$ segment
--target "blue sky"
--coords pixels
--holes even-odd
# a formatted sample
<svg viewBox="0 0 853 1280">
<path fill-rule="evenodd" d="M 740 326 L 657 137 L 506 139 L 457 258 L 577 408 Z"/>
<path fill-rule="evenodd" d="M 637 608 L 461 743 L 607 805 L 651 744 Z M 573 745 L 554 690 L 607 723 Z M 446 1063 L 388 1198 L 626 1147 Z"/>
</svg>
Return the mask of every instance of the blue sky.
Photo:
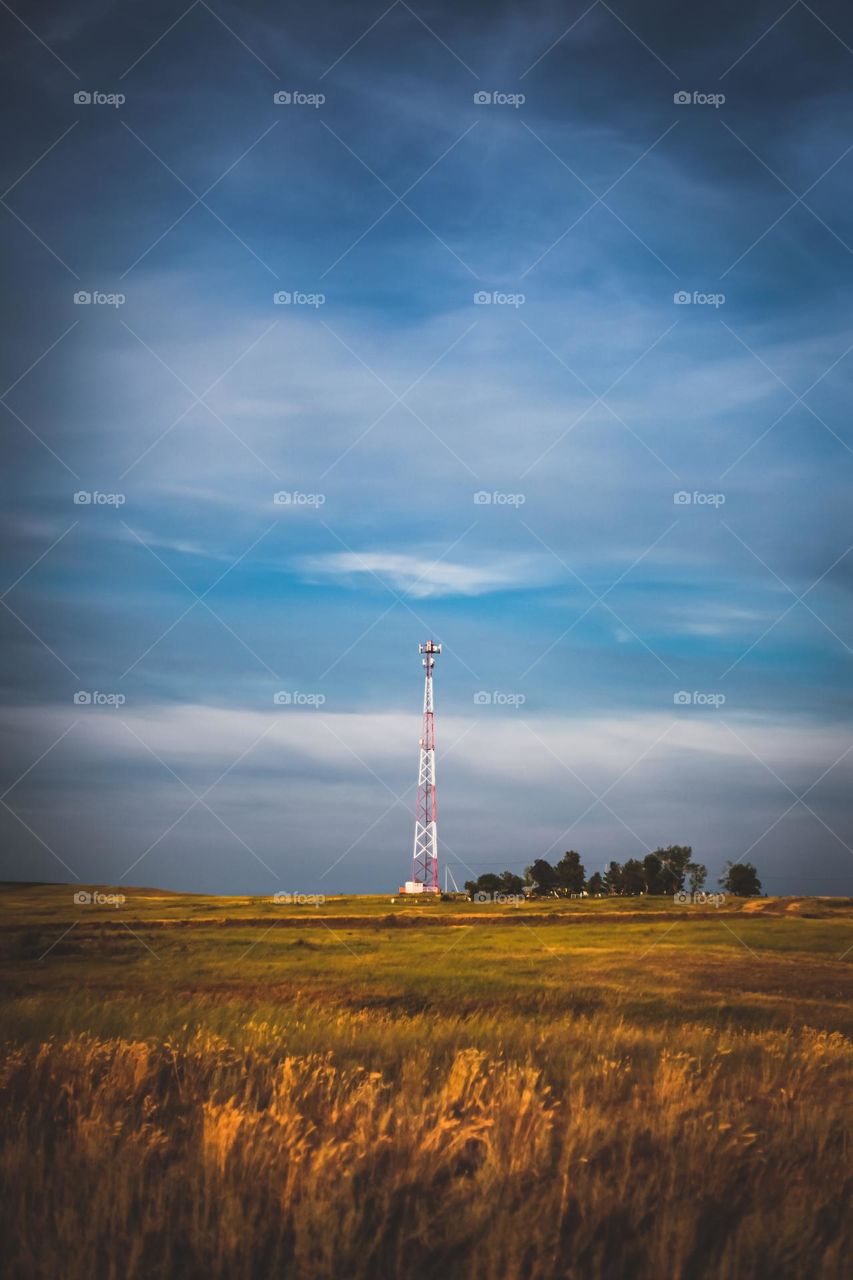
<svg viewBox="0 0 853 1280">
<path fill-rule="evenodd" d="M 2 875 L 241 892 L 393 889 L 409 868 L 421 690 L 417 643 L 433 635 L 446 646 L 436 672 L 440 847 L 457 878 L 579 848 L 589 870 L 669 842 L 690 843 L 715 878 L 727 857 L 754 860 L 769 892 L 850 893 L 851 429 L 853 218 L 851 214 L 853 23 L 841 4 L 721 6 L 705 16 L 675 4 L 347 6 L 206 5 L 47 5 L 24 23 L 4 9 L 4 95 L 14 123 L 3 145 L 3 292 L 9 337 L 3 351 L 4 707 Z"/>
</svg>

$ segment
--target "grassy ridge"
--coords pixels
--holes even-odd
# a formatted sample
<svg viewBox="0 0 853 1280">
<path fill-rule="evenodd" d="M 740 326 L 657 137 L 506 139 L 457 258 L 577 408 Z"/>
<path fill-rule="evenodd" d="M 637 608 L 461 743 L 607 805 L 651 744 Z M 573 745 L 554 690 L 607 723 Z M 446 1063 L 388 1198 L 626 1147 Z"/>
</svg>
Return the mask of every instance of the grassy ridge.
<svg viewBox="0 0 853 1280">
<path fill-rule="evenodd" d="M 118 914 L 128 921 L 152 922 L 169 921 L 185 925 L 194 921 L 307 921 L 314 917 L 333 918 L 367 918 L 402 917 L 435 922 L 463 917 L 470 923 L 485 918 L 515 921 L 535 917 L 580 918 L 608 918 L 612 916 L 646 915 L 725 914 L 850 919 L 853 898 L 777 898 L 743 899 L 727 897 L 720 907 L 681 906 L 668 897 L 536 898 L 519 906 L 471 902 L 462 894 L 443 899 L 397 895 L 321 895 L 320 904 L 274 903 L 271 895 L 242 897 L 176 893 L 152 888 L 80 885 L 25 885 L 0 881 L 0 929 L 37 921 L 66 923 L 81 918 L 108 920 Z M 80 889 L 124 896 L 121 907 L 78 905 L 74 899 Z"/>
<path fill-rule="evenodd" d="M 544 929 L 513 907 L 514 928 L 480 918 L 442 928 L 400 928 L 383 899 L 324 904 L 325 925 L 281 922 L 275 914 L 257 925 L 254 900 L 184 900 L 176 895 L 131 895 L 105 930 L 100 909 L 86 908 L 67 933 L 69 888 L 11 888 L 1 892 L 0 968 L 6 991 L 2 1147 L 4 1269 L 19 1280 L 35 1277 L 253 1277 L 529 1280 L 678 1280 L 840 1277 L 846 1270 L 845 1206 L 850 1193 L 847 1101 L 853 1064 L 850 959 L 853 911 L 839 900 L 727 907 L 712 919 L 661 902 L 618 920 L 572 902 Z M 233 923 L 179 927 L 198 910 Z M 146 929 L 145 920 L 161 919 L 167 897 L 174 929 Z M 457 904 L 435 904 L 427 912 L 461 911 Z"/>
</svg>

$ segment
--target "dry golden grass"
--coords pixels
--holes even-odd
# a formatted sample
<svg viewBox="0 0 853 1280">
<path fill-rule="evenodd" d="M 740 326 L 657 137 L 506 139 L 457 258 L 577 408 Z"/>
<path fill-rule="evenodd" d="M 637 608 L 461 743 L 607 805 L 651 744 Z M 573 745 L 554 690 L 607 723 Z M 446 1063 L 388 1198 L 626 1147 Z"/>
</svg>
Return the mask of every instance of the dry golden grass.
<svg viewBox="0 0 853 1280">
<path fill-rule="evenodd" d="M 686 1026 L 677 1046 L 667 1030 L 641 1029 L 603 1014 L 565 1021 L 524 1061 L 470 1047 L 406 1053 L 388 1073 L 335 1062 L 332 1052 L 287 1053 L 288 1026 L 248 1022 L 239 1048 L 207 1031 L 160 1043 L 78 1036 L 9 1052 L 1 1080 L 7 1103 L 2 1161 L 7 1274 L 14 1278 L 63 1277 L 67 1280 L 219 1277 L 377 1280 L 637 1277 L 656 1280 L 841 1277 L 845 1263 L 844 1213 L 850 1189 L 843 1125 L 852 1046 L 839 1032 L 728 1031 Z M 395 1038 L 399 1023 L 385 1014 L 336 1014 L 341 1037 Z"/>
<path fill-rule="evenodd" d="M 849 903 L 806 901 L 708 919 L 670 907 L 662 920 L 556 919 L 542 930 L 517 912 L 498 926 L 393 928 L 379 915 L 371 927 L 356 927 L 356 902 L 324 926 L 276 928 L 230 917 L 227 899 L 213 905 L 227 927 L 181 928 L 200 904 L 174 896 L 170 928 L 151 928 L 142 908 L 104 925 L 96 913 L 68 920 L 69 891 L 15 888 L 0 933 L 0 978 L 9 994 L 0 1059 L 0 1268 L 13 1280 L 640 1280 L 839 1280 L 850 1271 L 848 1103 L 853 1065 Z"/>
</svg>

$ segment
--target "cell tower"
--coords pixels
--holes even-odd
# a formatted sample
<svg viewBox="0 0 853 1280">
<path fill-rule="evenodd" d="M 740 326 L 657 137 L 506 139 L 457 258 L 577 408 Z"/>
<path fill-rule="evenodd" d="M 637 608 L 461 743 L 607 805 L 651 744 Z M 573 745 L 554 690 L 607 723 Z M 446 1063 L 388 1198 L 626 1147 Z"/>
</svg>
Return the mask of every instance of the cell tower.
<svg viewBox="0 0 853 1280">
<path fill-rule="evenodd" d="M 419 645 L 425 674 L 422 735 L 420 741 L 419 769 L 415 824 L 412 879 L 403 887 L 402 892 L 413 893 L 439 893 L 436 811 L 435 741 L 434 732 L 433 670 L 436 656 L 441 653 L 441 644 L 430 641 Z"/>
</svg>

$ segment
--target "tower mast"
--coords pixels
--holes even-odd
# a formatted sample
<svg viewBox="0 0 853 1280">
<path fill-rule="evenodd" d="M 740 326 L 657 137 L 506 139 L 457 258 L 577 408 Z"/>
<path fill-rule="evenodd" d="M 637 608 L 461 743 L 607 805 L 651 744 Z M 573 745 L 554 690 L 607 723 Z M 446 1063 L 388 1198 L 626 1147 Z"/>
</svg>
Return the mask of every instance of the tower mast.
<svg viewBox="0 0 853 1280">
<path fill-rule="evenodd" d="M 429 641 L 419 647 L 425 674 L 422 735 L 420 741 L 418 788 L 416 807 L 413 860 L 412 892 L 439 893 L 436 809 L 435 742 L 434 729 L 433 671 L 436 656 L 441 653 L 441 644 Z"/>
</svg>

